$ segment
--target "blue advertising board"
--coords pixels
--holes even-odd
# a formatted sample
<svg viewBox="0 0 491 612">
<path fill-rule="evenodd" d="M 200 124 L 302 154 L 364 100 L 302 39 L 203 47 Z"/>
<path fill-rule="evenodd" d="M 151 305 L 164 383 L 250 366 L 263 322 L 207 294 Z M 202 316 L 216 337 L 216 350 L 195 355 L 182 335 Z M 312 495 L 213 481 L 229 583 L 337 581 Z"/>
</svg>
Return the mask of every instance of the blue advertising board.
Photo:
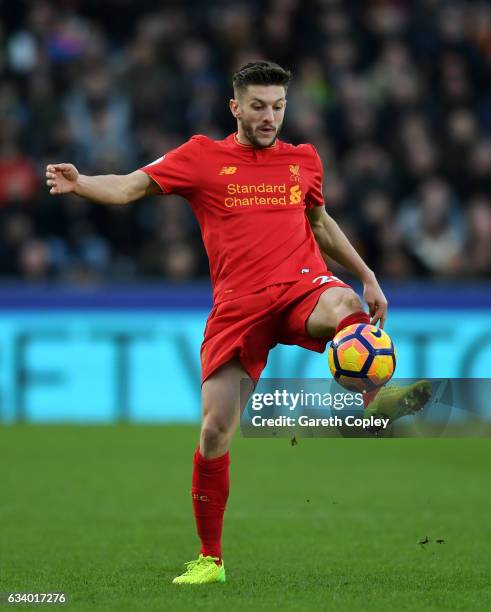
<svg viewBox="0 0 491 612">
<path fill-rule="evenodd" d="M 209 291 L 199 288 L 186 297 L 176 289 L 104 292 L 97 296 L 84 292 L 51 291 L 47 293 L 11 292 L 2 300 L 0 315 L 0 422 L 111 422 L 118 420 L 145 422 L 196 422 L 200 414 L 200 374 L 199 351 L 210 302 Z M 485 298 L 469 303 L 418 306 L 405 302 L 392 306 L 386 328 L 395 341 L 398 355 L 397 378 L 434 377 L 486 378 L 491 375 L 491 311 Z M 320 378 L 329 376 L 326 356 L 290 346 L 277 346 L 271 353 L 264 376 L 273 378 L 304 377 Z"/>
</svg>

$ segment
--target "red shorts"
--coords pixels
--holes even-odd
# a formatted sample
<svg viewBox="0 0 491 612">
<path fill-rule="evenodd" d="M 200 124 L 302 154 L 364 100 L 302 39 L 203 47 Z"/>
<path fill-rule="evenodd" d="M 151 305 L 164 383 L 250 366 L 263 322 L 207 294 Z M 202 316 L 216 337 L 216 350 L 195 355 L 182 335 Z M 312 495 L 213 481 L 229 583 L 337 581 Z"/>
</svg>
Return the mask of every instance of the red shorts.
<svg viewBox="0 0 491 612">
<path fill-rule="evenodd" d="M 202 383 L 217 369 L 237 355 L 252 380 L 258 380 L 267 362 L 269 351 L 278 344 L 296 345 L 322 353 L 331 338 L 311 338 L 306 331 L 306 322 L 324 291 L 333 287 L 351 287 L 326 272 L 326 276 L 309 275 L 296 282 L 284 283 L 269 286 L 254 293 L 214 305 L 208 318 L 201 348 Z"/>
</svg>

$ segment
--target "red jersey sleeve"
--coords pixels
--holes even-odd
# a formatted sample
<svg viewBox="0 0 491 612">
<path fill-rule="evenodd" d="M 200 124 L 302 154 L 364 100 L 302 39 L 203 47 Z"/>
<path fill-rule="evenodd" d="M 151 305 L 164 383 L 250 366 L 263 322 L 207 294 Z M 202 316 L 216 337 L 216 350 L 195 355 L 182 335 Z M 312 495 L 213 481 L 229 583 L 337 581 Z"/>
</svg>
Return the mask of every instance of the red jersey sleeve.
<svg viewBox="0 0 491 612">
<path fill-rule="evenodd" d="M 177 194 L 186 196 L 198 189 L 200 183 L 201 151 L 200 136 L 193 136 L 192 138 L 177 148 L 170 151 L 153 162 L 139 169 L 151 177 L 160 187 L 164 194 Z"/>
<path fill-rule="evenodd" d="M 314 169 L 312 183 L 307 191 L 305 200 L 307 209 L 311 209 L 317 206 L 326 206 L 322 189 L 323 181 L 323 169 L 321 160 L 314 146 L 311 145 L 314 154 L 313 159 L 314 165 Z"/>
</svg>

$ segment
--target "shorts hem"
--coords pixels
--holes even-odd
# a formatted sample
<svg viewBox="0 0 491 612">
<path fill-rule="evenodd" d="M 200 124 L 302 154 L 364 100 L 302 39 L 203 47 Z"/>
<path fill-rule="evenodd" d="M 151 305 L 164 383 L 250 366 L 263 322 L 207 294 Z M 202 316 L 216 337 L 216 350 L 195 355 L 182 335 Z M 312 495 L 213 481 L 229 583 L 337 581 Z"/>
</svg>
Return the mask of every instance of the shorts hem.
<svg viewBox="0 0 491 612">
<path fill-rule="evenodd" d="M 202 370 L 201 385 L 221 367 L 237 357 L 242 367 L 246 372 L 250 379 L 255 383 L 257 383 L 264 368 L 264 365 L 259 372 L 253 372 L 252 370 L 257 368 L 250 368 L 243 358 L 240 349 L 233 349 L 231 352 L 226 354 L 209 368 L 205 371 Z"/>
</svg>

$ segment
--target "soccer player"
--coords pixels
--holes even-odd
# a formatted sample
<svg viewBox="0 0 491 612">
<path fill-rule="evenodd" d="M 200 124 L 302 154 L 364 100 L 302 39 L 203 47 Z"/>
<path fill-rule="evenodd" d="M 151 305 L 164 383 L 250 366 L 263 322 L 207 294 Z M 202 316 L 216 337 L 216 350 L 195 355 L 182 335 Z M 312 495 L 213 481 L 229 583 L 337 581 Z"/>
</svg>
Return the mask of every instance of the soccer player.
<svg viewBox="0 0 491 612">
<path fill-rule="evenodd" d="M 233 77 L 234 98 L 228 103 L 237 123 L 237 132 L 218 142 L 200 134 L 146 166 L 127 175 L 83 176 L 71 163 L 48 164 L 46 174 L 51 195 L 71 193 L 104 204 L 127 204 L 146 195 L 161 194 L 180 194 L 188 200 L 199 222 L 209 260 L 214 302 L 206 326 L 201 351 L 202 379 L 202 421 L 199 445 L 194 454 L 192 484 L 192 501 L 201 550 L 198 559 L 188 562 L 186 571 L 173 580 L 178 584 L 200 584 L 226 581 L 222 557 L 221 538 L 224 512 L 229 493 L 229 446 L 247 398 L 240 390 L 240 380 L 247 380 L 247 391 L 251 393 L 265 366 L 270 349 L 279 343 L 298 345 L 321 353 L 336 332 L 353 323 L 385 324 L 387 301 L 373 273 L 362 260 L 339 227 L 326 211 L 322 190 L 323 172 L 321 160 L 312 144 L 291 145 L 278 140 L 286 109 L 286 96 L 291 73 L 273 62 L 258 61 L 244 66 Z M 326 266 L 322 253 L 331 257 L 363 283 L 363 296 L 371 316 L 364 312 L 361 300 L 351 287 L 332 275 Z"/>
</svg>

